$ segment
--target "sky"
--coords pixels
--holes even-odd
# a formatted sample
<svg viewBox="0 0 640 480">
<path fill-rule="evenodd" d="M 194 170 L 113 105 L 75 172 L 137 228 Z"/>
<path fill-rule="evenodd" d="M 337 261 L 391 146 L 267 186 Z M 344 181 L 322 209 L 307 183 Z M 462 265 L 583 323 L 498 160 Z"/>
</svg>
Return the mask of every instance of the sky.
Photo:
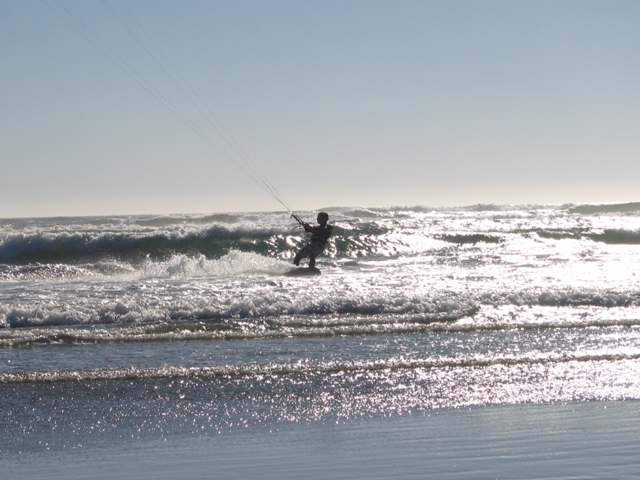
<svg viewBox="0 0 640 480">
<path fill-rule="evenodd" d="M 330 207 L 457 206 L 481 204 L 547 204 L 640 202 L 640 1 L 522 1 L 230 0 L 226 1 L 96 0 L 0 0 L 0 164 L 1 168 L 0 217 L 233 212 L 322 209 Z"/>
</svg>

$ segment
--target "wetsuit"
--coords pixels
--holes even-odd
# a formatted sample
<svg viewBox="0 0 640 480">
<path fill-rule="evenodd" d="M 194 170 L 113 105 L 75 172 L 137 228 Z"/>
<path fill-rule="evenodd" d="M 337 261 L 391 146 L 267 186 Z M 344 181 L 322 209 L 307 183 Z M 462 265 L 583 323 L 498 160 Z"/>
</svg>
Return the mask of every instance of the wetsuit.
<svg viewBox="0 0 640 480">
<path fill-rule="evenodd" d="M 308 244 L 297 253 L 294 260 L 294 264 L 299 265 L 300 260 L 309 256 L 309 267 L 314 269 L 315 263 L 315 258 L 323 251 L 332 232 L 332 225 L 323 224 L 313 227 L 306 223 L 303 226 L 306 232 L 312 233 Z"/>
</svg>

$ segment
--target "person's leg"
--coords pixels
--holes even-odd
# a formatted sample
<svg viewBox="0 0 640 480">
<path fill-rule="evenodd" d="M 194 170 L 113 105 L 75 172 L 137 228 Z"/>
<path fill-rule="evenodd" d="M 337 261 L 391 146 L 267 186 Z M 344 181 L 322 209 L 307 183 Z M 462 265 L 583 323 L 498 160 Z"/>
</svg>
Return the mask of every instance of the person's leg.
<svg viewBox="0 0 640 480">
<path fill-rule="evenodd" d="M 299 266 L 300 261 L 304 258 L 308 257 L 309 255 L 310 246 L 308 245 L 304 247 L 296 254 L 296 255 L 293 262 L 296 266 Z"/>
</svg>

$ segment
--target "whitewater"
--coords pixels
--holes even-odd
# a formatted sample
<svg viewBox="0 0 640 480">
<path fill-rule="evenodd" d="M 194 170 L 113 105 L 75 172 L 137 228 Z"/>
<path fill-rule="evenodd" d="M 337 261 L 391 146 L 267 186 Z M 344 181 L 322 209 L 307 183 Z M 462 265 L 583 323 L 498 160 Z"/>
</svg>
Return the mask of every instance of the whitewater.
<svg viewBox="0 0 640 480">
<path fill-rule="evenodd" d="M 285 212 L 224 214 L 0 219 L 0 421 L 4 430 L 0 455 L 83 448 L 109 440 L 170 436 L 176 432 L 208 436 L 258 425 L 274 426 L 302 422 L 328 422 L 418 414 L 446 408 L 640 399 L 640 203 L 609 205 L 481 205 L 453 208 L 327 208 L 334 230 L 325 252 L 318 258 L 319 276 L 288 276 L 296 250 L 305 244 L 305 231 Z M 317 212 L 301 212 L 301 218 L 311 221 Z"/>
</svg>

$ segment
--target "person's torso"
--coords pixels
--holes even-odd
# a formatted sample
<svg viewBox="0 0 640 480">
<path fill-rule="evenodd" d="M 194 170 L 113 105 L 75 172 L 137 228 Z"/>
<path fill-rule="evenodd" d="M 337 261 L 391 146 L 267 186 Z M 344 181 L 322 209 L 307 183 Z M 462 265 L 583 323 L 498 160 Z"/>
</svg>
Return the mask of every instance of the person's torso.
<svg viewBox="0 0 640 480">
<path fill-rule="evenodd" d="M 317 242 L 326 243 L 331 235 L 332 231 L 332 225 L 319 225 L 312 228 L 312 233 L 310 241 Z"/>
</svg>

